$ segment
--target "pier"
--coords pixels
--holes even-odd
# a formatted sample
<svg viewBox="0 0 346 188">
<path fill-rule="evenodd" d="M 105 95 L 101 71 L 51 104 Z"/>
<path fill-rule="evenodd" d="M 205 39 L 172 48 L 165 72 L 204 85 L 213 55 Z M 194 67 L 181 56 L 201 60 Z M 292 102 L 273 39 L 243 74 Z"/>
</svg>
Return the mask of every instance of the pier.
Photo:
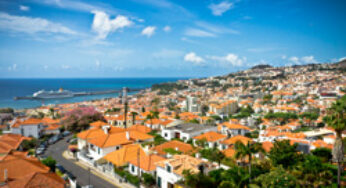
<svg viewBox="0 0 346 188">
<path fill-rule="evenodd" d="M 100 91 L 82 92 L 73 92 L 73 97 L 85 96 L 92 95 L 102 95 L 106 94 L 119 93 L 121 97 L 121 93 L 123 92 L 123 89 L 118 89 L 116 90 L 112 90 Z M 43 98 L 36 97 L 30 96 L 18 96 L 13 98 L 15 99 L 13 100 L 42 100 Z M 129 92 L 134 92 L 143 90 L 146 88 L 124 88 Z M 52 98 L 50 99 L 54 99 L 56 98 Z"/>
</svg>

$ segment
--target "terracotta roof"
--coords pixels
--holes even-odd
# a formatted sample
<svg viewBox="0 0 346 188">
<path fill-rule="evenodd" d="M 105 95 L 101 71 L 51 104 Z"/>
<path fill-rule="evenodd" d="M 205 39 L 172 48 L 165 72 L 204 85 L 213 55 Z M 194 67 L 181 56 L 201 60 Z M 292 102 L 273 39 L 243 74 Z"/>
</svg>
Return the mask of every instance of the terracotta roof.
<svg viewBox="0 0 346 188">
<path fill-rule="evenodd" d="M 238 141 L 240 141 L 244 144 L 248 144 L 247 143 L 252 141 L 252 139 L 241 135 L 236 135 L 238 136 L 235 136 L 221 142 L 223 144 L 229 145 L 234 144 Z"/>
<path fill-rule="evenodd" d="M 92 128 L 81 132 L 77 134 L 77 137 L 83 139 L 88 139 L 102 136 L 106 135 L 103 130 L 104 129 L 98 128 Z M 120 132 L 124 132 L 125 130 L 125 129 L 118 127 L 111 126 L 109 130 L 108 131 L 109 134 Z"/>
<path fill-rule="evenodd" d="M 171 140 L 173 141 L 166 142 L 151 149 L 158 152 L 157 153 L 161 155 L 165 155 L 167 153 L 163 150 L 170 148 L 175 149 L 177 148 L 179 152 L 180 151 L 185 154 L 189 153 L 193 151 L 193 147 L 189 144 L 175 140 Z"/>
<path fill-rule="evenodd" d="M 139 144 L 135 144 L 131 145 L 127 145 L 120 149 L 112 152 L 103 157 L 106 160 L 117 166 L 122 166 L 138 157 L 138 152 L 140 152 L 139 156 L 143 156 L 147 155 L 145 153 Z"/>
<path fill-rule="evenodd" d="M 134 125 L 128 128 L 127 129 L 127 130 L 132 131 L 134 130 L 137 131 L 144 133 L 148 133 L 152 131 L 151 130 L 149 127 L 142 125 Z"/>
<path fill-rule="evenodd" d="M 0 161 L 0 182 L 4 182 L 4 174 L 5 168 L 7 171 L 7 176 L 8 178 L 5 186 L 7 185 L 10 187 L 37 187 L 60 188 L 64 188 L 65 184 L 64 180 L 57 175 L 49 172 L 49 167 L 43 165 L 38 159 L 31 157 L 27 157 L 22 155 L 18 154 L 12 154 L 6 157 L 4 160 Z"/>
<path fill-rule="evenodd" d="M 11 150 L 17 150 L 17 149 L 24 140 L 31 140 L 32 138 L 21 136 L 23 135 L 15 134 L 5 134 L 0 136 L 0 153 L 6 153 L 10 151 Z"/>
<path fill-rule="evenodd" d="M 140 156 L 140 168 L 143 170 L 148 171 L 152 171 L 156 169 L 155 163 L 166 159 L 158 155 L 143 155 L 145 156 Z M 134 166 L 138 166 L 138 158 L 131 160 L 129 163 L 133 164 Z"/>
<path fill-rule="evenodd" d="M 225 122 L 220 125 L 225 126 L 230 129 L 240 129 L 251 130 L 249 127 L 239 124 L 232 123 L 226 122 Z"/>
<path fill-rule="evenodd" d="M 220 134 L 216 132 L 212 131 L 205 133 L 195 137 L 193 138 L 199 140 L 206 139 L 206 141 L 211 142 L 213 142 L 218 141 L 227 137 L 226 135 Z"/>
<path fill-rule="evenodd" d="M 209 164 L 208 162 L 204 162 L 203 160 L 189 156 L 190 155 L 174 155 L 173 158 L 165 160 L 160 161 L 155 164 L 160 167 L 165 168 L 166 164 L 168 164 L 172 166 L 172 169 L 175 174 L 182 176 L 184 170 L 190 170 L 191 173 L 198 173 L 199 171 L 199 166 L 202 164 Z"/>
<path fill-rule="evenodd" d="M 268 141 L 266 141 L 262 143 L 262 148 L 267 152 L 269 152 L 273 146 L 274 146 L 272 142 Z"/>
<path fill-rule="evenodd" d="M 232 148 L 228 148 L 224 150 L 222 150 L 222 153 L 227 157 L 231 158 L 235 155 L 236 151 Z"/>
<path fill-rule="evenodd" d="M 96 121 L 91 123 L 90 122 L 90 126 L 95 127 L 101 127 L 105 125 L 108 125 L 108 123 L 101 121 Z"/>
</svg>

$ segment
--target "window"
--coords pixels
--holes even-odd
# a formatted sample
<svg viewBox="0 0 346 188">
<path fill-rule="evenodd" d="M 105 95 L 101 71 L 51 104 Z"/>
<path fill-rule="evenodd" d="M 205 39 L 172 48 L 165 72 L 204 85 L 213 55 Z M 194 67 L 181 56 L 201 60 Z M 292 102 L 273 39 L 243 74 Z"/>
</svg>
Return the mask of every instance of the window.
<svg viewBox="0 0 346 188">
<path fill-rule="evenodd" d="M 157 186 L 160 188 L 161 188 L 161 177 L 158 176 L 157 181 Z"/>
<path fill-rule="evenodd" d="M 131 165 L 131 170 L 134 174 L 135 170 L 135 169 L 133 165 Z"/>
<path fill-rule="evenodd" d="M 98 148 L 98 154 L 102 153 L 101 152 L 100 148 Z"/>
<path fill-rule="evenodd" d="M 168 134 L 166 133 L 165 132 L 164 137 L 168 137 Z"/>
<path fill-rule="evenodd" d="M 204 165 L 200 165 L 198 168 L 201 174 L 202 173 L 203 175 L 204 171 Z"/>
<path fill-rule="evenodd" d="M 168 173 L 169 172 L 170 174 L 171 170 L 171 166 L 170 165 L 166 165 L 166 169 Z"/>
</svg>

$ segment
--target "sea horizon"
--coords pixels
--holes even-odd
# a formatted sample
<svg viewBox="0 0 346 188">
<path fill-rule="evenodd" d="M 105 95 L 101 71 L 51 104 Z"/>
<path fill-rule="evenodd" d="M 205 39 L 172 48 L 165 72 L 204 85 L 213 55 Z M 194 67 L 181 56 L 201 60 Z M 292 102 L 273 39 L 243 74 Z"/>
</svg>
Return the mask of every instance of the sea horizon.
<svg viewBox="0 0 346 188">
<path fill-rule="evenodd" d="M 40 107 L 42 105 L 71 103 L 109 98 L 118 96 L 117 93 L 98 95 L 81 96 L 77 97 L 59 99 L 39 100 L 14 100 L 14 97 L 23 96 L 30 96 L 37 91 L 44 90 L 48 91 L 52 90 L 56 91 L 60 88 L 74 92 L 91 91 L 105 91 L 115 89 L 120 89 L 124 87 L 141 89 L 145 89 L 150 87 L 154 84 L 169 82 L 174 82 L 178 80 L 189 79 L 185 77 L 178 77 L 170 78 L 172 77 L 150 78 L 146 77 L 140 78 L 134 77 L 130 78 L 0 78 L 0 88 L 3 92 L 0 93 L 0 108 L 6 108 L 23 109 Z M 129 94 L 134 94 L 134 92 Z"/>
</svg>

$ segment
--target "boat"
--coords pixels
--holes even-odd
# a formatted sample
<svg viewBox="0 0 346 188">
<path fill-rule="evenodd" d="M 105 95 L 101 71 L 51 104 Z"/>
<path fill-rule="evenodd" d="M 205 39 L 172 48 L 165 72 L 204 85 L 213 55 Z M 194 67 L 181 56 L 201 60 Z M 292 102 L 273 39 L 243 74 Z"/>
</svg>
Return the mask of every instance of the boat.
<svg viewBox="0 0 346 188">
<path fill-rule="evenodd" d="M 66 90 L 64 90 L 61 88 L 57 91 L 49 91 L 41 90 L 39 91 L 34 93 L 32 97 L 36 99 L 48 99 L 63 98 L 67 98 L 74 97 L 74 93 L 70 91 Z"/>
</svg>

